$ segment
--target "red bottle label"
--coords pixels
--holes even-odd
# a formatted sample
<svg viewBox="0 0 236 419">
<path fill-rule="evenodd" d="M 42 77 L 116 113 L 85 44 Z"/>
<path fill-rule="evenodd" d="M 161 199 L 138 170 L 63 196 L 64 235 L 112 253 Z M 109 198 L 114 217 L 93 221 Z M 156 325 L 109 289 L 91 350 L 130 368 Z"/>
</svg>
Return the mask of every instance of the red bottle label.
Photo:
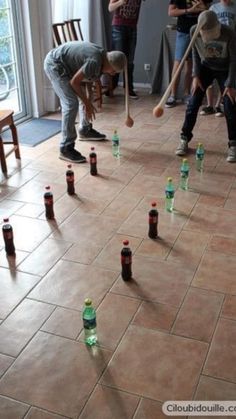
<svg viewBox="0 0 236 419">
<path fill-rule="evenodd" d="M 53 198 L 45 198 L 44 201 L 46 205 L 52 205 L 53 203 Z"/>
<path fill-rule="evenodd" d="M 156 216 L 149 216 L 149 223 L 152 224 L 156 224 L 158 220 L 158 217 Z"/>
<path fill-rule="evenodd" d="M 96 157 L 90 157 L 90 163 L 92 164 L 96 163 Z"/>
<path fill-rule="evenodd" d="M 127 265 L 132 263 L 132 256 L 121 256 L 121 263 Z"/>
<path fill-rule="evenodd" d="M 67 175 L 66 178 L 67 182 L 74 182 L 74 175 Z"/>
<path fill-rule="evenodd" d="M 13 239 L 13 235 L 12 231 L 4 231 L 4 235 L 5 239 L 9 240 Z"/>
</svg>

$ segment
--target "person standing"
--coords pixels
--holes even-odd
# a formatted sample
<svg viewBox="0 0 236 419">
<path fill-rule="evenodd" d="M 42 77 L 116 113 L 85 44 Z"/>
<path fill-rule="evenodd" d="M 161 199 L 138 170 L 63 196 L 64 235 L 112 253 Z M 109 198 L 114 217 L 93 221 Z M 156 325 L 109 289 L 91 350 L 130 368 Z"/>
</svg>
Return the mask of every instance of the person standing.
<svg viewBox="0 0 236 419">
<path fill-rule="evenodd" d="M 141 0 L 109 0 L 108 11 L 113 13 L 112 24 L 112 49 L 121 51 L 127 56 L 128 74 L 129 97 L 133 99 L 138 99 L 138 96 L 134 90 L 133 80 L 134 64 L 134 60 L 135 52 L 137 41 L 137 26 L 141 4 Z M 114 89 L 118 86 L 119 74 L 116 74 L 113 79 L 113 87 Z"/>
<path fill-rule="evenodd" d="M 200 13 L 208 8 L 211 1 L 207 1 L 198 0 L 200 1 L 182 0 L 170 0 L 168 11 L 168 15 L 172 17 L 177 17 L 177 31 L 176 35 L 175 56 L 173 68 L 172 73 L 172 78 L 178 68 L 188 46 L 190 41 L 190 31 L 191 27 L 197 23 L 197 18 Z M 192 78 L 192 58 L 190 53 L 186 62 L 186 69 L 185 73 L 184 84 L 183 101 L 187 103 L 190 93 Z M 179 77 L 173 85 L 170 95 L 166 102 L 165 107 L 170 108 L 175 107 L 177 103 L 176 99 L 179 82 Z"/>
<path fill-rule="evenodd" d="M 223 97 L 225 114 L 228 133 L 228 155 L 226 160 L 229 162 L 236 162 L 236 104 L 235 100 L 236 90 L 236 36 L 235 31 L 219 22 L 215 13 L 209 10 L 201 13 L 198 19 L 205 23 L 200 30 L 200 33 L 197 37 L 193 46 L 193 76 L 192 95 L 186 108 L 185 118 L 180 136 L 180 142 L 176 150 L 176 155 L 182 156 L 188 153 L 188 144 L 191 140 L 193 136 L 192 132 L 196 122 L 198 111 L 208 87 L 212 84 L 213 80 L 217 80 Z M 191 36 L 194 32 L 196 26 L 191 29 Z"/>
<path fill-rule="evenodd" d="M 235 1 L 231 0 L 220 0 L 219 2 L 212 5 L 209 9 L 215 12 L 220 23 L 224 24 L 228 26 L 236 32 L 236 5 Z M 215 114 L 215 116 L 220 117 L 224 116 L 224 113 L 222 112 L 221 105 L 222 97 L 219 89 L 217 87 L 218 95 L 215 106 L 214 108 L 214 100 L 213 89 L 210 85 L 206 92 L 207 100 L 207 105 L 202 108 L 200 115 L 208 115 Z"/>
<path fill-rule="evenodd" d="M 44 69 L 60 101 L 62 113 L 62 139 L 60 145 L 60 159 L 70 161 L 76 163 L 82 163 L 86 161 L 85 157 L 75 149 L 75 142 L 77 135 L 75 126 L 76 118 L 79 109 L 80 127 L 79 132 L 80 140 L 103 140 L 106 136 L 93 129 L 92 123 L 95 118 L 96 109 L 93 105 L 91 96 L 87 94 L 86 85 L 90 82 L 99 79 L 103 72 L 114 76 L 117 72 L 124 71 L 127 64 L 125 54 L 119 51 L 106 52 L 103 48 L 93 43 L 82 41 L 72 41 L 63 44 L 52 50 L 48 53 L 44 61 Z"/>
</svg>

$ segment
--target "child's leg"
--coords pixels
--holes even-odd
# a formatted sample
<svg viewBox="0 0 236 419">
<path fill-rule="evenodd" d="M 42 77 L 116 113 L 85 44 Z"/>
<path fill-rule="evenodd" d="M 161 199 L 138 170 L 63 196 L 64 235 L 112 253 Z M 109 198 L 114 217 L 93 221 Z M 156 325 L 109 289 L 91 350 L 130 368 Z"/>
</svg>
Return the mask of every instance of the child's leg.
<svg viewBox="0 0 236 419">
<path fill-rule="evenodd" d="M 211 86 L 209 86 L 206 92 L 207 102 L 207 106 L 212 107 L 213 107 L 213 87 Z"/>
</svg>

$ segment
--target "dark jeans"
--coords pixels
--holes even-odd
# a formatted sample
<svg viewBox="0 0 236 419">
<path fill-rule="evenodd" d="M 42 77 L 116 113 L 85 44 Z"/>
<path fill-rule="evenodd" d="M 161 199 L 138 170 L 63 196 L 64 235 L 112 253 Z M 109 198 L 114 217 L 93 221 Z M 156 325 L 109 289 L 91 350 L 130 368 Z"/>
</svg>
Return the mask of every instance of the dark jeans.
<svg viewBox="0 0 236 419">
<path fill-rule="evenodd" d="M 202 65 L 201 68 L 200 78 L 204 91 L 199 88 L 197 89 L 190 99 L 187 106 L 184 123 L 182 129 L 182 134 L 187 137 L 189 142 L 193 136 L 192 131 L 195 125 L 199 108 L 201 106 L 205 93 L 207 89 L 212 83 L 215 78 L 219 85 L 222 94 L 225 88 L 224 84 L 228 76 L 227 72 L 218 71 L 212 70 Z M 224 110 L 225 115 L 227 124 L 229 142 L 228 143 L 229 146 L 236 146 L 236 103 L 233 104 L 230 99 L 226 94 L 223 98 Z"/>
<path fill-rule="evenodd" d="M 131 27 L 122 25 L 120 26 L 112 26 L 112 49 L 115 50 L 121 51 L 125 54 L 127 58 L 128 72 L 128 77 L 129 91 L 133 91 L 133 80 L 134 62 L 134 58 L 137 40 L 137 27 Z M 118 82 L 119 78 L 119 74 L 116 74 L 113 79 L 113 88 L 117 87 Z"/>
</svg>

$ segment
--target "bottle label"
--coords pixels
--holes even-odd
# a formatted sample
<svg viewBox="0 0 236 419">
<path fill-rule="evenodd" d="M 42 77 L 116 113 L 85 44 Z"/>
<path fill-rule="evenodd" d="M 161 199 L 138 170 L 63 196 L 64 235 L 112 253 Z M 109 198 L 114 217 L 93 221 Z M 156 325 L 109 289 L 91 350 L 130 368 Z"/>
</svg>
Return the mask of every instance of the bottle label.
<svg viewBox="0 0 236 419">
<path fill-rule="evenodd" d="M 90 157 L 90 163 L 92 164 L 96 163 L 96 157 Z"/>
<path fill-rule="evenodd" d="M 112 142 L 114 146 L 119 146 L 119 139 L 113 139 Z"/>
<path fill-rule="evenodd" d="M 203 160 L 204 156 L 204 153 L 201 153 L 197 152 L 196 155 L 196 159 L 199 160 Z"/>
<path fill-rule="evenodd" d="M 74 175 L 67 175 L 66 178 L 67 182 L 74 182 Z"/>
<path fill-rule="evenodd" d="M 122 254 L 121 259 L 121 263 L 125 265 L 128 265 L 132 263 L 132 258 L 131 254 L 130 256 L 123 256 Z"/>
<path fill-rule="evenodd" d="M 188 177 L 189 173 L 189 171 L 181 171 L 181 178 L 185 178 L 184 179 Z"/>
<path fill-rule="evenodd" d="M 156 216 L 149 216 L 149 223 L 152 224 L 156 224 L 158 220 L 158 217 Z"/>
<path fill-rule="evenodd" d="M 44 199 L 45 205 L 52 205 L 53 203 L 53 199 L 51 196 L 50 198 L 46 198 Z"/>
<path fill-rule="evenodd" d="M 171 199 L 174 198 L 174 191 L 166 191 L 166 197 L 167 199 Z"/>
<path fill-rule="evenodd" d="M 4 238 L 8 240 L 14 239 L 13 238 L 13 232 L 11 231 L 4 231 Z"/>
<path fill-rule="evenodd" d="M 96 328 L 96 317 L 95 317 L 91 319 L 83 319 L 83 324 L 85 329 L 89 329 L 90 330 Z"/>
</svg>

